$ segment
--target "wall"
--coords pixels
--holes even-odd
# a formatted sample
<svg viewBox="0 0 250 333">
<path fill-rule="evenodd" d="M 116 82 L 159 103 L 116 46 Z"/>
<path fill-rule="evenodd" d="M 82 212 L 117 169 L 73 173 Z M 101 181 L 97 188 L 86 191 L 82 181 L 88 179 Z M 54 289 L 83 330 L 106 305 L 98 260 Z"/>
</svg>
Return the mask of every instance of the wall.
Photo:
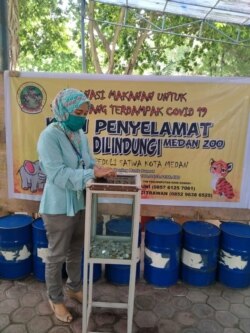
<svg viewBox="0 0 250 333">
<path fill-rule="evenodd" d="M 198 207 L 162 206 L 142 205 L 141 210 L 144 216 L 173 216 L 178 222 L 182 222 L 188 219 L 213 220 L 219 220 L 250 221 L 250 209 L 209 208 Z M 37 214 L 39 203 L 34 201 L 11 199 L 8 198 L 7 170 L 6 157 L 6 150 L 4 116 L 4 95 L 3 72 L 0 72 L 0 217 L 11 212 L 27 212 L 31 214 Z"/>
<path fill-rule="evenodd" d="M 23 212 L 35 213 L 38 211 L 38 207 L 39 203 L 31 201 L 23 200 L 9 199 L 8 196 L 7 170 L 6 151 L 5 129 L 4 121 L 4 91 L 3 76 L 3 72 L 0 72 L 0 215 L 2 216 L 10 212 L 14 212 L 18 211 Z"/>
</svg>

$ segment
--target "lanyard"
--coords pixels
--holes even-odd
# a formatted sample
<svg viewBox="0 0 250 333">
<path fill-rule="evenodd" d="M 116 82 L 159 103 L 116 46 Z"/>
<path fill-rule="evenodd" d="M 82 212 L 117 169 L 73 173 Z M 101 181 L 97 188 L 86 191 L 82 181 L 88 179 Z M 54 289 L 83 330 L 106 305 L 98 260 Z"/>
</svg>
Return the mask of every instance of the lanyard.
<svg viewBox="0 0 250 333">
<path fill-rule="evenodd" d="M 75 146 L 70 139 L 66 133 L 65 134 L 66 136 L 73 148 L 75 152 L 76 153 L 80 164 L 82 165 L 83 169 L 85 169 L 85 164 L 83 160 L 83 158 L 81 154 L 76 148 Z"/>
</svg>

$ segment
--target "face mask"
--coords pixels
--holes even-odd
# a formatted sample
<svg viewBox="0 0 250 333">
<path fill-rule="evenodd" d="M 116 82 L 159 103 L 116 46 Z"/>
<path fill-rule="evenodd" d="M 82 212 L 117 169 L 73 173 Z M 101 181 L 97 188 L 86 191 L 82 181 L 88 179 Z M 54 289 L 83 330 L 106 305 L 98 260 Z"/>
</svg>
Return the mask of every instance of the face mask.
<svg viewBox="0 0 250 333">
<path fill-rule="evenodd" d="M 67 120 L 63 122 L 71 131 L 77 131 L 83 127 L 86 123 L 86 117 L 72 115 L 70 114 Z"/>
</svg>

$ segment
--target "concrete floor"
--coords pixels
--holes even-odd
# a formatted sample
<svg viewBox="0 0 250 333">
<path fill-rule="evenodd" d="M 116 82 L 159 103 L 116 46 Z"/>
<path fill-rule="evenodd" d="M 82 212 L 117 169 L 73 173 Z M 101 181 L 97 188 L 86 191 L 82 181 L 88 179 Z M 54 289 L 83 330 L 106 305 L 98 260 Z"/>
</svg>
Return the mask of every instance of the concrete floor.
<svg viewBox="0 0 250 333">
<path fill-rule="evenodd" d="M 196 287 L 188 285 L 180 281 L 176 284 L 168 288 L 158 288 L 149 284 L 142 277 L 137 281 L 136 288 L 133 327 L 133 333 L 250 333 L 250 288 L 242 289 L 232 289 L 216 283 L 208 287 Z M 75 318 L 71 324 L 64 324 L 57 320 L 53 314 L 47 301 L 45 284 L 36 280 L 32 275 L 22 280 L 11 281 L 7 280 L 0 280 L 0 333 L 81 333 L 82 325 L 82 306 L 75 301 L 66 299 L 66 303 Z M 90 319 L 89 330 L 99 332 L 127 333 L 126 328 L 126 310 L 108 309 L 94 309 Z M 110 284 L 102 276 L 94 285 L 94 299 L 100 301 L 127 302 L 128 287 Z"/>
<path fill-rule="evenodd" d="M 200 287 L 189 285 L 180 280 L 175 284 L 167 288 L 159 288 L 145 281 L 143 277 L 144 261 L 144 233 L 142 233 L 141 255 L 140 266 L 141 272 L 136 284 L 135 295 L 133 325 L 133 333 L 250 333 L 250 287 L 242 289 L 230 288 L 218 282 L 206 287 Z M 47 301 L 45 283 L 39 281 L 31 275 L 23 280 L 0 280 L 0 333 L 82 333 L 82 305 L 72 300 L 66 298 L 65 301 L 74 318 L 71 324 L 64 324 L 56 319 Z M 127 333 L 127 314 L 126 310 L 95 308 L 90 316 L 89 331 L 98 332 Z M 101 277 L 94 283 L 93 292 L 93 300 L 105 302 L 127 302 L 128 292 L 128 285 L 117 285 L 107 282 L 104 276 L 105 271 L 103 267 Z"/>
</svg>

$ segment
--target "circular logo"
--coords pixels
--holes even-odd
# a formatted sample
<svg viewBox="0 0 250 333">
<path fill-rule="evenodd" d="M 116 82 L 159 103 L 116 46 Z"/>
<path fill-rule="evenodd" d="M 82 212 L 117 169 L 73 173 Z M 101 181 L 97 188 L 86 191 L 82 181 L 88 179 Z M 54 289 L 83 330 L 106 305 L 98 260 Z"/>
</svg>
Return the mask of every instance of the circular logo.
<svg viewBox="0 0 250 333">
<path fill-rule="evenodd" d="M 24 84 L 19 87 L 17 94 L 17 100 L 20 107 L 22 111 L 31 114 L 35 114 L 41 112 L 46 102 L 47 97 L 44 88 L 38 84 L 33 82 L 29 82 Z"/>
</svg>

